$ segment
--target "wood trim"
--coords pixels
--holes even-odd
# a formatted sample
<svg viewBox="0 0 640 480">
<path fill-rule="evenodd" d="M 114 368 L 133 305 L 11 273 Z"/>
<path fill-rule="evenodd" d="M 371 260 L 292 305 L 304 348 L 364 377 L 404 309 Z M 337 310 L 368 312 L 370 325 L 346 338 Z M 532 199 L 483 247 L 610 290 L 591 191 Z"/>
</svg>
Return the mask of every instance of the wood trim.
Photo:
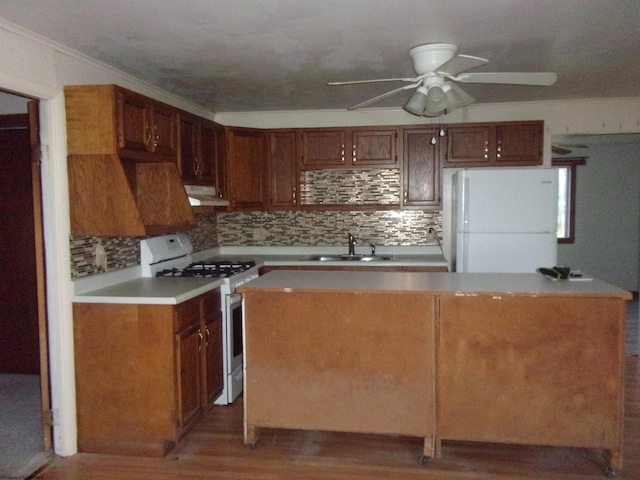
<svg viewBox="0 0 640 480">
<path fill-rule="evenodd" d="M 38 318 L 40 368 L 41 407 L 43 418 L 43 451 L 51 451 L 53 440 L 52 424 L 48 424 L 44 420 L 51 408 L 48 354 L 48 325 L 46 301 L 45 254 L 44 244 L 41 176 L 41 153 L 39 119 L 39 105 L 37 101 L 31 101 L 27 103 L 28 111 L 28 123 L 30 133 L 32 176 L 34 231 L 34 242 L 36 261 L 36 282 Z"/>
</svg>

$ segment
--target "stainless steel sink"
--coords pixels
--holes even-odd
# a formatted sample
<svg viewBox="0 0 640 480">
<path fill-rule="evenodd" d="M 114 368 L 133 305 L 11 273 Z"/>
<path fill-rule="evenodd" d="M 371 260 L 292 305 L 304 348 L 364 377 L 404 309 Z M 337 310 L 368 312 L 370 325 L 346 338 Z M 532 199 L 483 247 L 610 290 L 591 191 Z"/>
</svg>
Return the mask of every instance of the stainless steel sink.
<svg viewBox="0 0 640 480">
<path fill-rule="evenodd" d="M 391 260 L 391 257 L 384 256 L 354 255 L 345 254 L 343 255 L 313 255 L 305 259 L 311 261 L 330 262 L 328 261 L 364 261 L 362 262 L 374 261 Z"/>
</svg>

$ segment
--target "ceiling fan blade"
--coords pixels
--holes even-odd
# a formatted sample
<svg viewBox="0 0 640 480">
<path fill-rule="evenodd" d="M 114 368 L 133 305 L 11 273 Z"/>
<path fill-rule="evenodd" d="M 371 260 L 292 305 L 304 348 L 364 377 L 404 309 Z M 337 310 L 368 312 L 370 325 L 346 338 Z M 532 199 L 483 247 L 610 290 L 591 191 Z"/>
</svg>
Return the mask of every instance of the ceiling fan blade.
<svg viewBox="0 0 640 480">
<path fill-rule="evenodd" d="M 561 143 L 555 143 L 557 144 L 553 144 L 553 145 L 561 147 L 572 148 L 589 148 L 588 145 L 584 144 L 579 144 Z"/>
<path fill-rule="evenodd" d="M 461 73 L 478 67 L 487 64 L 489 61 L 483 58 L 465 55 L 457 55 L 435 69 L 437 73 L 451 76 L 455 76 Z"/>
<path fill-rule="evenodd" d="M 537 73 L 515 72 L 495 72 L 493 73 L 468 73 L 459 75 L 454 77 L 450 77 L 451 80 L 462 83 L 481 83 L 504 84 L 522 85 L 543 86 L 549 86 L 555 83 L 557 76 L 555 73 Z"/>
<path fill-rule="evenodd" d="M 552 153 L 563 155 L 564 155 L 568 154 L 572 152 L 572 150 L 561 147 L 556 145 L 552 145 Z"/>
<path fill-rule="evenodd" d="M 353 110 L 364 107 L 390 96 L 407 89 L 416 88 L 422 83 L 418 82 L 411 85 L 408 85 L 398 88 L 375 97 L 356 105 L 348 108 L 348 110 Z"/>
<path fill-rule="evenodd" d="M 369 83 L 386 82 L 398 81 L 405 82 L 411 82 L 416 83 L 424 77 L 420 77 L 412 78 L 392 78 L 382 79 L 360 80 L 352 81 L 332 82 L 328 82 L 327 85 L 332 86 L 359 84 Z"/>
</svg>

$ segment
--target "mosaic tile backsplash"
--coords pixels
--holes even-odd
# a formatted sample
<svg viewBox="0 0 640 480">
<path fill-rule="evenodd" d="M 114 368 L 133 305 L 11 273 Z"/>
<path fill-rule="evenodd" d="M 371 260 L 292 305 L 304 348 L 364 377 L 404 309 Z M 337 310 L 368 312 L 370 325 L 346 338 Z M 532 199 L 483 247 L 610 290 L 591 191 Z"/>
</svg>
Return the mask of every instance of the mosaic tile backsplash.
<svg viewBox="0 0 640 480">
<path fill-rule="evenodd" d="M 400 205 L 400 174 L 399 169 L 338 170 L 321 170 L 300 171 L 300 204 L 305 205 Z"/>
<path fill-rule="evenodd" d="M 233 246 L 322 246 L 343 245 L 349 232 L 353 233 L 361 244 L 409 246 L 414 245 L 437 245 L 437 241 L 427 241 L 427 228 L 434 227 L 441 238 L 441 211 L 399 210 L 385 211 L 321 211 L 231 212 L 198 215 L 198 228 L 187 232 L 196 252 L 222 245 Z M 104 272 L 95 265 L 95 251 L 98 243 L 102 244 L 107 256 L 107 271 L 139 265 L 140 261 L 139 242 L 142 238 L 116 237 L 71 236 L 70 241 L 72 279 Z"/>
</svg>

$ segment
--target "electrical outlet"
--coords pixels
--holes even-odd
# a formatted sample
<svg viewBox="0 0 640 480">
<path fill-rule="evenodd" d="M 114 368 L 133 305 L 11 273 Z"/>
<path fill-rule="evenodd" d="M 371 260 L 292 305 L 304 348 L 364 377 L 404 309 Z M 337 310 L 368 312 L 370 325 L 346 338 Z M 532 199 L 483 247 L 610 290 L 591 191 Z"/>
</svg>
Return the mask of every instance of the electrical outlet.
<svg viewBox="0 0 640 480">
<path fill-rule="evenodd" d="M 107 256 L 103 246 L 101 243 L 97 243 L 95 250 L 95 263 L 96 267 L 101 268 L 105 271 L 107 270 Z"/>
<path fill-rule="evenodd" d="M 431 227 L 429 227 L 427 233 L 427 239 L 431 241 L 435 241 L 437 238 L 437 233 L 435 229 Z"/>
</svg>

